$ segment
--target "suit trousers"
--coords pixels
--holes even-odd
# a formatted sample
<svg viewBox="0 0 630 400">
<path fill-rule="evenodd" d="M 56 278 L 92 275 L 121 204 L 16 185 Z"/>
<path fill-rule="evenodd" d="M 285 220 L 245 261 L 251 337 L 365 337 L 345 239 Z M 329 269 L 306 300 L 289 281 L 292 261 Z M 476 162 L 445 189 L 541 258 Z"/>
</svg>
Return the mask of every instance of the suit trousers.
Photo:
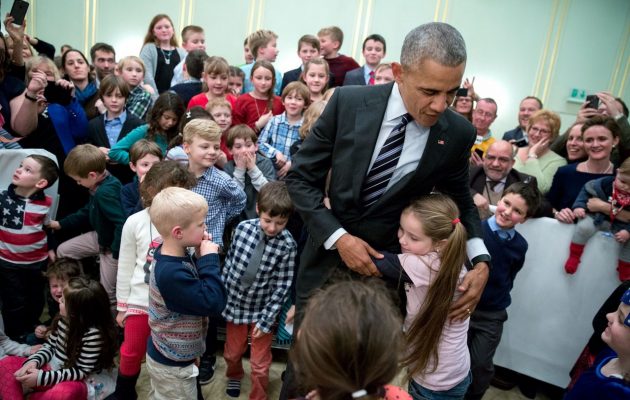
<svg viewBox="0 0 630 400">
<path fill-rule="evenodd" d="M 471 316 L 470 321 L 468 335 L 468 343 L 471 359 L 472 382 L 468 389 L 466 399 L 481 399 L 488 388 L 494 375 L 494 369 L 493 358 L 502 336 L 503 325 L 508 317 L 506 310 L 492 311 L 475 310 Z"/>
</svg>

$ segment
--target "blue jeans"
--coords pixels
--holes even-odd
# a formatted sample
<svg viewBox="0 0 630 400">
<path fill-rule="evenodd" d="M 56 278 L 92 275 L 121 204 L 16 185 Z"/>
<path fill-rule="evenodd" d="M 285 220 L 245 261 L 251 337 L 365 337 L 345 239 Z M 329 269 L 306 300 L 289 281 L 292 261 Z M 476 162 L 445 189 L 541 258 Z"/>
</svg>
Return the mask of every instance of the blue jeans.
<svg viewBox="0 0 630 400">
<path fill-rule="evenodd" d="M 472 379 L 470 371 L 465 379 L 449 390 L 443 391 L 433 391 L 422 386 L 413 380 L 410 381 L 408 388 L 409 393 L 414 400 L 459 400 L 464 398 Z"/>
</svg>

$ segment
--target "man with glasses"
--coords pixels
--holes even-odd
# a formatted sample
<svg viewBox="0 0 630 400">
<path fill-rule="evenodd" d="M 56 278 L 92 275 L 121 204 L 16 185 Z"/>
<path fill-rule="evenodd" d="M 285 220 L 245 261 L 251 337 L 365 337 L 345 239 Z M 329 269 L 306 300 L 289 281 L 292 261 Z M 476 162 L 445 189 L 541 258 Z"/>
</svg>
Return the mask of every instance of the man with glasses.
<svg viewBox="0 0 630 400">
<path fill-rule="evenodd" d="M 502 138 L 519 147 L 524 147 L 528 145 L 528 140 L 526 130 L 530 115 L 543 108 L 541 100 L 533 96 L 526 96 L 521 102 L 519 106 L 518 119 L 518 126 L 515 128 L 504 133 Z"/>
<path fill-rule="evenodd" d="M 490 205 L 496 205 L 501 196 L 504 189 L 516 182 L 523 182 L 537 185 L 536 178 L 530 175 L 521 173 L 513 169 L 514 162 L 512 145 L 508 142 L 503 140 L 498 140 L 491 144 L 487 149 L 485 157 L 483 159 L 481 166 L 471 167 L 470 172 L 470 188 L 474 203 L 477 207 L 482 220 L 491 215 L 489 208 Z"/>
</svg>

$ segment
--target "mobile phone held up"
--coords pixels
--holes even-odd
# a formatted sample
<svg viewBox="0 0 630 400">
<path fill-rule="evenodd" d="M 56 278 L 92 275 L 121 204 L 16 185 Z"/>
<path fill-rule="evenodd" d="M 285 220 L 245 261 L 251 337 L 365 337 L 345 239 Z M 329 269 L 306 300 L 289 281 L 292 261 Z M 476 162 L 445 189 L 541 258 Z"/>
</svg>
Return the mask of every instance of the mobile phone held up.
<svg viewBox="0 0 630 400">
<path fill-rule="evenodd" d="M 598 95 L 588 95 L 586 98 L 587 103 L 586 108 L 597 109 L 598 109 L 600 100 L 597 96 Z"/>
<path fill-rule="evenodd" d="M 54 103 L 64 105 L 69 105 L 72 99 L 71 93 L 71 89 L 67 89 L 57 85 L 53 82 L 49 81 L 48 84 L 44 90 L 44 96 L 48 103 Z"/>
<path fill-rule="evenodd" d="M 13 24 L 18 25 L 22 25 L 28 9 L 29 3 L 25 1 L 21 0 L 14 0 L 10 13 L 10 16 L 13 17 Z"/>
<path fill-rule="evenodd" d="M 458 97 L 467 97 L 468 95 L 468 89 L 466 88 L 459 88 L 458 90 L 457 88 L 456 95 Z"/>
</svg>

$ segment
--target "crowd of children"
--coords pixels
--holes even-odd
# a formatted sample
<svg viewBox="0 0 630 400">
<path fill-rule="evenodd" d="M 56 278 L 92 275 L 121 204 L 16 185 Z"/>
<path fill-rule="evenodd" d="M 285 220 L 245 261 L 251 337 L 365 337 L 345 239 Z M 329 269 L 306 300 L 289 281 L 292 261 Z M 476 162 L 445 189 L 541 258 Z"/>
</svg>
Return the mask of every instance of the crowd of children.
<svg viewBox="0 0 630 400">
<path fill-rule="evenodd" d="M 43 147 L 57 158 L 28 154 L 12 175 L 11 184 L 0 193 L 0 294 L 4 322 L 0 319 L 0 399 L 91 398 L 134 399 L 143 358 L 151 381 L 151 399 L 202 398 L 200 386 L 212 381 L 218 348 L 217 329 L 225 322 L 226 395 L 239 398 L 244 372 L 242 360 L 250 337 L 251 399 L 266 399 L 275 326 L 289 323 L 294 314 L 295 280 L 304 231 L 283 181 L 296 154 L 336 86 L 385 84 L 394 81 L 392 65 L 381 62 L 386 53 L 385 38 L 374 33 L 363 41 L 364 67 L 340 52 L 344 33 L 336 26 L 299 38 L 297 53 L 303 64 L 283 75 L 272 65 L 277 56 L 277 34 L 268 30 L 255 31 L 243 43 L 251 58 L 241 67 L 230 66 L 223 57 L 207 55 L 203 28 L 193 25 L 183 28 L 180 48 L 169 16 L 160 13 L 151 20 L 140 55 L 121 58 L 112 74 L 98 74 L 95 80 L 87 71 L 87 58 L 77 50 L 67 50 L 60 60 L 67 82 L 52 61 L 37 55 L 25 64 L 26 78 L 43 71 L 57 92 L 38 92 L 42 131 L 17 142 L 18 147 Z M 514 279 L 524 263 L 528 244 L 514 228 L 532 216 L 540 206 L 541 196 L 535 186 L 516 182 L 505 189 L 492 216 L 482 222 L 483 238 L 494 263 L 478 307 L 466 319 L 451 320 L 450 307 L 461 294 L 457 289 L 466 271 L 466 233 L 456 205 L 447 195 L 434 194 L 417 199 L 402 212 L 398 234 L 401 254 L 384 253 L 373 260 L 384 279 L 394 286 L 403 284 L 406 300 L 406 317 L 400 319 L 389 289 L 377 282 L 338 282 L 313 296 L 302 318 L 291 355 L 306 399 L 482 399 L 494 372 L 492 360 L 500 340 Z M 598 365 L 597 373 L 575 387 L 593 391 L 600 383 L 612 391 L 628 393 L 624 366 L 630 356 L 630 294 L 626 293 L 603 338 L 615 352 Z M 615 178 L 603 178 L 588 184 L 580 198 L 612 196 L 621 209 L 628 204 L 629 164 L 625 162 Z M 574 273 L 597 216 L 582 212 L 566 271 Z M 56 216 L 49 215 L 54 200 L 44 192 L 59 180 L 60 208 Z M 406 367 L 409 393 L 388 384 Z M 68 181 L 84 188 L 88 197 L 77 196 Z M 47 298 L 49 321 L 39 322 Z M 616 235 L 630 235 L 620 223 Z M 111 46 L 100 46 L 98 51 L 113 52 Z M 625 246 L 619 263 L 628 261 Z"/>
</svg>

